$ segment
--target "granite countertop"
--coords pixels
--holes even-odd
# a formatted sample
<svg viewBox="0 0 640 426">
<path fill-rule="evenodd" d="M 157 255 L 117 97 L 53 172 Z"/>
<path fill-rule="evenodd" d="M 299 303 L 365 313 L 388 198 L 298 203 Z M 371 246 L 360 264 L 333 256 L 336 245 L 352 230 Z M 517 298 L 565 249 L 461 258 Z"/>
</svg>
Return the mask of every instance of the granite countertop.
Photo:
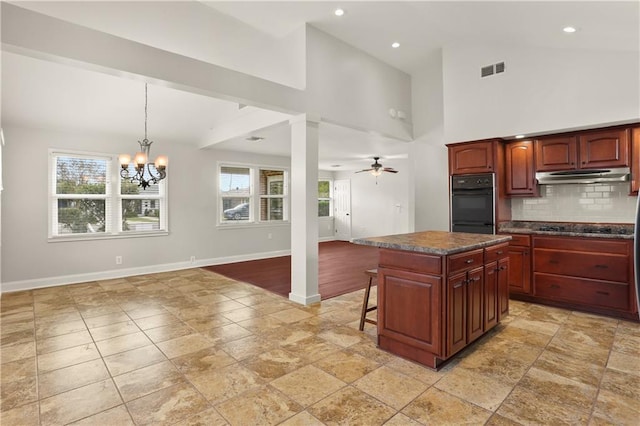
<svg viewBox="0 0 640 426">
<path fill-rule="evenodd" d="M 492 235 L 438 231 L 426 231 L 422 232 L 356 239 L 352 243 L 373 246 L 384 248 L 418 252 L 428 254 L 443 255 L 447 255 L 471 250 L 490 246 L 511 240 L 511 236 L 501 235 Z"/>
<path fill-rule="evenodd" d="M 519 234 L 528 234 L 551 235 L 583 237 L 626 239 L 634 239 L 634 224 L 629 224 L 617 223 L 613 224 L 593 223 L 544 222 L 522 221 L 510 221 L 504 222 L 498 224 L 498 232 L 502 233 Z"/>
</svg>

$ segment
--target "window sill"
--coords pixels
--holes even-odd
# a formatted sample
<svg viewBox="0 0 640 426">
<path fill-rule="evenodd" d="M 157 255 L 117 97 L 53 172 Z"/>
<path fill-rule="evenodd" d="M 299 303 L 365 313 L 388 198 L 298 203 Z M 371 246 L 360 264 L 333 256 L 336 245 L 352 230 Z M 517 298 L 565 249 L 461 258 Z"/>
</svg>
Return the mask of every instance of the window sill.
<svg viewBox="0 0 640 426">
<path fill-rule="evenodd" d="M 70 242 L 104 240 L 107 239 L 124 239 L 133 238 L 152 237 L 165 236 L 169 235 L 169 231 L 164 231 L 142 232 L 135 232 L 114 234 L 92 235 L 74 235 L 64 236 L 48 237 L 48 243 Z"/>
<path fill-rule="evenodd" d="M 286 221 L 272 222 L 259 222 L 237 223 L 218 223 L 216 226 L 217 229 L 249 229 L 254 228 L 277 227 L 290 226 L 290 221 Z"/>
</svg>

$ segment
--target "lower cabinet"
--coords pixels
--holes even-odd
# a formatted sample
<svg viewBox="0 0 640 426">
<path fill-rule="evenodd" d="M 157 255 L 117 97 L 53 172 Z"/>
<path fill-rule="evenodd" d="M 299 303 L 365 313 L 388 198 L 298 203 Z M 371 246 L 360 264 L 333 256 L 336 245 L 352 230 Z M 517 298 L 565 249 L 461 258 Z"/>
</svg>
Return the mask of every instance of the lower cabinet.
<svg viewBox="0 0 640 426">
<path fill-rule="evenodd" d="M 509 254 L 510 268 L 508 276 L 508 288 L 510 293 L 531 295 L 531 277 L 532 265 L 530 235 L 513 234 L 508 250 Z"/>
<path fill-rule="evenodd" d="M 448 304 L 447 308 L 448 319 L 447 355 L 453 355 L 483 334 L 484 330 L 483 306 L 484 276 L 484 267 L 481 266 L 467 272 L 460 273 L 449 278 L 447 287 L 448 295 Z M 492 294 L 491 298 L 496 297 Z"/>
<path fill-rule="evenodd" d="M 624 318 L 637 319 L 637 310 L 633 280 L 633 241 L 625 240 L 534 235 L 532 239 L 534 252 L 533 275 L 533 295 L 536 300 L 556 305 Z"/>
<path fill-rule="evenodd" d="M 508 242 L 484 249 L 478 249 L 447 256 L 435 256 L 412 252 L 381 248 L 378 272 L 378 344 L 380 348 L 437 369 L 442 363 L 495 326 L 508 312 L 508 277 L 509 269 Z"/>
</svg>

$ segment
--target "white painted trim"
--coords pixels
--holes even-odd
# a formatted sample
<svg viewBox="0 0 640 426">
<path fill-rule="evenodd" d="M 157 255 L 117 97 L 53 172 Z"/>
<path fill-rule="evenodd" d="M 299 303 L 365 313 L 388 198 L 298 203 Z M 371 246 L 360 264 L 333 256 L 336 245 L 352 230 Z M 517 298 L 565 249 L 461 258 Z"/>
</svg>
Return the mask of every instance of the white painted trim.
<svg viewBox="0 0 640 426">
<path fill-rule="evenodd" d="M 337 241 L 337 239 L 333 236 L 329 236 L 327 237 L 321 237 L 317 240 L 320 242 Z"/>
<path fill-rule="evenodd" d="M 311 304 L 320 302 L 321 300 L 321 295 L 317 294 L 309 296 L 306 297 L 297 295 L 293 293 L 289 293 L 289 300 L 306 306 Z"/>
<path fill-rule="evenodd" d="M 198 260 L 192 263 L 188 261 L 165 264 L 152 265 L 143 267 L 130 268 L 80 274 L 7 282 L 2 283 L 2 293 L 5 293 L 72 284 L 101 280 L 114 279 L 140 275 L 174 271 L 193 268 L 197 268 L 214 265 L 291 255 L 290 250 L 276 251 L 223 257 Z"/>
</svg>

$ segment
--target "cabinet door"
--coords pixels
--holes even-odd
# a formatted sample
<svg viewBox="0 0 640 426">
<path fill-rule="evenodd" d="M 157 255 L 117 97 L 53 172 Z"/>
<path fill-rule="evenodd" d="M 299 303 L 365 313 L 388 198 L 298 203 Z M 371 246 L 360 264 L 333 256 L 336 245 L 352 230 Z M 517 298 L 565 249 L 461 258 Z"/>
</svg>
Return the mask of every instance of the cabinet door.
<svg viewBox="0 0 640 426">
<path fill-rule="evenodd" d="M 506 195 L 527 195 L 534 196 L 537 192 L 535 177 L 534 150 L 534 146 L 533 141 L 522 141 L 507 144 L 506 149 Z"/>
<path fill-rule="evenodd" d="M 498 323 L 509 313 L 509 288 L 510 266 L 510 259 L 506 257 L 498 261 L 497 274 L 498 302 Z"/>
<path fill-rule="evenodd" d="M 485 273 L 484 284 L 485 288 L 484 297 L 484 330 L 486 331 L 498 324 L 499 299 L 498 278 L 499 272 L 498 265 L 498 261 L 494 261 L 485 265 Z"/>
<path fill-rule="evenodd" d="M 458 174 L 485 173 L 494 171 L 493 156 L 493 142 L 478 142 L 476 143 L 465 143 L 453 145 L 449 147 L 449 170 L 451 175 Z"/>
<path fill-rule="evenodd" d="M 560 137 L 553 137 L 536 140 L 535 145 L 535 149 L 536 171 L 550 171 L 569 170 L 577 168 L 577 141 L 575 136 L 562 136 Z"/>
<path fill-rule="evenodd" d="M 509 292 L 513 293 L 530 294 L 531 292 L 531 269 L 532 271 L 530 248 L 528 247 L 514 246 L 509 246 L 509 260 L 508 283 Z"/>
<path fill-rule="evenodd" d="M 619 130 L 607 130 L 583 133 L 579 136 L 580 150 L 580 168 L 624 167 L 629 166 L 629 129 L 621 129 Z"/>
<path fill-rule="evenodd" d="M 450 277 L 447 284 L 448 298 L 447 321 L 448 325 L 447 336 L 447 356 L 450 356 L 465 347 L 467 343 L 467 273 L 463 272 Z"/>
<path fill-rule="evenodd" d="M 631 160 L 631 195 L 638 195 L 638 191 L 640 187 L 640 127 L 632 128 L 631 147 L 632 145 Z"/>
<path fill-rule="evenodd" d="M 388 268 L 378 268 L 378 318 L 382 320 L 378 322 L 378 334 L 382 335 L 411 346 L 421 349 L 439 356 L 443 355 L 443 344 L 442 279 L 438 277 Z"/>
<path fill-rule="evenodd" d="M 483 334 L 484 330 L 484 267 L 479 267 L 468 272 L 467 291 L 467 343 L 472 342 Z"/>
</svg>

